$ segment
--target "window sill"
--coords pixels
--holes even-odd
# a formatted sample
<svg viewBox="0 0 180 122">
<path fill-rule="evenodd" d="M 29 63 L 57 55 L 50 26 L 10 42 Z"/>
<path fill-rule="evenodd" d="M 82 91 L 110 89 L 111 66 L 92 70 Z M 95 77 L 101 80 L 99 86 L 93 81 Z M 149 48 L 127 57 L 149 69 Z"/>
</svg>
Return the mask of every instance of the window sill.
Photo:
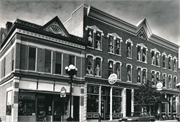
<svg viewBox="0 0 180 122">
<path fill-rule="evenodd" d="M 95 48 L 95 50 L 100 51 L 102 51 L 102 49 Z"/>
<path fill-rule="evenodd" d="M 92 74 L 85 74 L 89 76 L 95 76 Z"/>
<path fill-rule="evenodd" d="M 131 59 L 132 61 L 132 57 L 127 57 L 127 59 Z"/>
<path fill-rule="evenodd" d="M 132 83 L 132 81 L 128 81 L 126 82 Z"/>
<path fill-rule="evenodd" d="M 118 56 L 122 56 L 119 54 L 117 54 L 109 52 L 107 53 Z"/>
<path fill-rule="evenodd" d="M 94 49 L 94 47 L 86 46 L 89 48 Z"/>
</svg>

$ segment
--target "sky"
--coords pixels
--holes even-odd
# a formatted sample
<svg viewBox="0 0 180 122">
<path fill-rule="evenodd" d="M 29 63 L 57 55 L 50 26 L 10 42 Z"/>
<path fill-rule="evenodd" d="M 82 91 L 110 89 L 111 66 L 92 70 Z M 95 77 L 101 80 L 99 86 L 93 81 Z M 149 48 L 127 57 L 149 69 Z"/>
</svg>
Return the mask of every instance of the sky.
<svg viewBox="0 0 180 122">
<path fill-rule="evenodd" d="M 142 19 L 146 18 L 149 24 L 153 34 L 170 41 L 180 46 L 180 0 L 48 0 L 50 1 L 44 0 L 0 0 L 0 27 L 4 28 L 7 21 L 15 22 L 16 19 L 20 19 L 40 25 L 44 25 L 49 21 L 56 16 L 58 16 L 62 23 L 66 21 L 71 15 L 72 11 L 82 4 L 85 3 L 101 10 L 134 25 L 135 25 Z"/>
</svg>

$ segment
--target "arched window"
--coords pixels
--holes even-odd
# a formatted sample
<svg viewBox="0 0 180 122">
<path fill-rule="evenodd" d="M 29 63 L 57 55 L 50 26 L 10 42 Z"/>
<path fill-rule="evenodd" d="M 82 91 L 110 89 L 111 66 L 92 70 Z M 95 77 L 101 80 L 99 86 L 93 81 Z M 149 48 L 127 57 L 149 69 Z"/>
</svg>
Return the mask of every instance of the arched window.
<svg viewBox="0 0 180 122">
<path fill-rule="evenodd" d="M 177 60 L 176 56 L 174 57 L 173 58 L 173 67 L 174 71 L 177 71 Z"/>
<path fill-rule="evenodd" d="M 178 87 L 176 87 L 177 81 L 177 76 L 174 76 L 173 81 L 173 87 L 174 89 Z"/>
<path fill-rule="evenodd" d="M 172 88 L 172 75 L 170 75 L 169 74 L 168 79 L 169 88 Z"/>
<path fill-rule="evenodd" d="M 142 83 L 146 83 L 147 77 L 147 69 L 144 68 L 142 71 Z"/>
<path fill-rule="evenodd" d="M 127 72 L 127 81 L 132 81 L 132 65 L 130 64 L 126 64 Z"/>
<path fill-rule="evenodd" d="M 156 84 L 155 75 L 155 71 L 153 69 L 151 72 L 151 77 L 152 85 L 155 85 Z"/>
<path fill-rule="evenodd" d="M 172 67 L 172 57 L 169 53 L 168 58 L 168 69 L 170 69 L 171 71 Z"/>
<path fill-rule="evenodd" d="M 132 49 L 133 43 L 129 38 L 127 41 L 126 39 L 127 49 L 127 58 L 133 59 L 132 58 Z"/>
<path fill-rule="evenodd" d="M 102 73 L 101 68 L 101 58 L 97 57 L 96 56 L 95 63 L 95 76 L 101 76 L 101 71 Z"/>
<path fill-rule="evenodd" d="M 162 74 L 163 82 L 163 87 L 166 87 L 166 75 L 167 77 L 166 73 L 164 73 Z"/>
<path fill-rule="evenodd" d="M 86 74 L 91 75 L 95 74 L 93 72 L 93 56 L 92 55 L 88 55 L 86 59 L 87 63 L 86 70 Z"/>
<path fill-rule="evenodd" d="M 109 60 L 108 63 L 108 72 L 109 76 L 113 73 L 113 69 L 114 65 L 113 67 L 114 63 L 112 60 Z"/>
<path fill-rule="evenodd" d="M 116 62 L 115 69 L 115 73 L 117 74 L 117 78 L 120 79 L 121 79 L 121 67 L 122 63 L 120 62 Z"/>
<path fill-rule="evenodd" d="M 148 50 L 146 46 L 142 43 L 140 44 L 138 44 L 136 45 L 137 49 L 137 60 L 139 61 L 143 61 L 141 62 L 147 63 L 147 52 Z"/>
<path fill-rule="evenodd" d="M 166 68 L 166 61 L 167 55 L 164 51 L 162 54 L 162 67 L 165 68 Z"/>
<path fill-rule="evenodd" d="M 137 67 L 137 83 L 141 83 L 141 67 Z"/>
</svg>

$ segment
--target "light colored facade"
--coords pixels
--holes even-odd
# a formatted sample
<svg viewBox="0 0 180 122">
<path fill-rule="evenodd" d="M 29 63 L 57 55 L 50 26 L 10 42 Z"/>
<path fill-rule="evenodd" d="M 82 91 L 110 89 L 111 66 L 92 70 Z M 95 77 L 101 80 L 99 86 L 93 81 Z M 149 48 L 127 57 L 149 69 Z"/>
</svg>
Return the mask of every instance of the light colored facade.
<svg viewBox="0 0 180 122">
<path fill-rule="evenodd" d="M 176 114 L 178 111 L 179 97 L 179 91 L 175 85 L 179 82 L 178 65 L 179 46 L 152 33 L 149 25 L 146 19 L 141 20 L 137 25 L 133 25 L 91 6 L 83 4 L 72 12 L 71 16 L 64 24 L 68 31 L 70 33 L 86 39 L 87 44 L 86 53 L 86 67 L 85 65 L 86 72 L 85 79 L 86 83 L 84 92 L 88 94 L 85 98 L 87 109 L 86 117 L 88 121 L 98 118 L 98 113 L 102 115 L 102 119 L 110 120 L 119 118 L 119 116 L 128 116 L 136 112 L 140 112 L 139 108 L 134 103 L 134 91 L 140 84 L 149 80 L 156 86 L 157 82 L 160 81 L 163 83 L 163 88 L 162 92 L 164 97 L 169 101 L 168 103 L 160 100 L 156 107 L 147 110 L 152 114 L 156 114 L 160 113 L 165 114 Z M 117 74 L 118 78 L 117 82 L 113 84 L 108 83 L 108 78 L 112 72 L 113 73 Z"/>
</svg>

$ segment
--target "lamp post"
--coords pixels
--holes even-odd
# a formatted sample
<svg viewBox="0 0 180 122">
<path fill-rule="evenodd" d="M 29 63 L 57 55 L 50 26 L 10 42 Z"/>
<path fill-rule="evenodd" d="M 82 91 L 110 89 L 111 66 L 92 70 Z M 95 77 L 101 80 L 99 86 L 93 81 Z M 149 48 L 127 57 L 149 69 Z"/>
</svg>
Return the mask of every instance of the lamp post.
<svg viewBox="0 0 180 122">
<path fill-rule="evenodd" d="M 72 99 L 71 101 L 72 97 L 72 80 L 75 74 L 76 76 L 77 72 L 77 69 L 74 65 L 70 64 L 70 65 L 65 67 L 66 73 L 67 74 L 68 74 L 70 78 L 70 83 L 69 81 L 70 87 L 70 114 L 68 118 L 67 117 L 67 121 L 73 121 L 73 118 L 71 116 L 71 109 Z"/>
</svg>

